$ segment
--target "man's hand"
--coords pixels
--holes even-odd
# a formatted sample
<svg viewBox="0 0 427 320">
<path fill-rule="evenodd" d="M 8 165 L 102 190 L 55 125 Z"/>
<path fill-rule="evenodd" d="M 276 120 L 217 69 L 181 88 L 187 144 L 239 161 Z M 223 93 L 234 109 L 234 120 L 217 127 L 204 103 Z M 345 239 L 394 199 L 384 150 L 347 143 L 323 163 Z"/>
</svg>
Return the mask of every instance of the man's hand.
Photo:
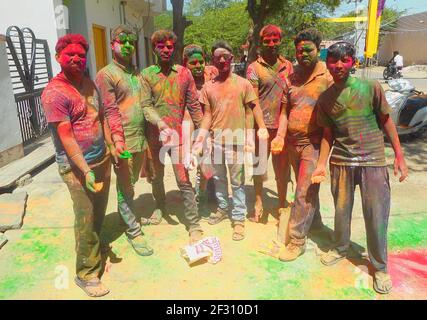
<svg viewBox="0 0 427 320">
<path fill-rule="evenodd" d="M 250 153 L 255 153 L 256 149 L 255 148 L 255 142 L 253 134 L 247 133 L 245 142 L 244 151 Z"/>
<path fill-rule="evenodd" d="M 284 138 L 278 135 L 272 140 L 271 144 L 271 148 L 270 148 L 273 155 L 276 155 L 281 153 L 284 147 Z"/>
<path fill-rule="evenodd" d="M 122 141 L 116 141 L 115 144 L 115 148 L 118 155 L 122 154 L 125 150 L 127 150 L 126 144 Z"/>
<path fill-rule="evenodd" d="M 92 171 L 88 171 L 85 176 L 85 182 L 86 188 L 90 191 L 94 193 L 96 193 L 95 180 L 96 180 L 94 172 L 91 170 Z"/>
<path fill-rule="evenodd" d="M 406 162 L 403 156 L 404 155 L 400 156 L 396 156 L 394 162 L 394 175 L 397 176 L 399 171 L 400 171 L 401 175 L 399 179 L 400 182 L 403 182 L 408 176 L 408 168 L 406 164 Z"/>
<path fill-rule="evenodd" d="M 268 128 L 267 130 L 264 126 L 264 128 L 259 128 L 257 132 L 257 135 L 260 140 L 267 140 L 269 137 Z"/>
<path fill-rule="evenodd" d="M 160 132 L 160 136 L 159 138 L 161 142 L 162 140 L 163 145 L 178 145 L 179 143 L 179 135 L 178 137 L 176 132 L 176 131 L 172 129 L 163 121 L 159 121 L 158 124 L 158 128 Z M 177 139 L 178 138 L 178 141 L 176 141 Z"/>
<path fill-rule="evenodd" d="M 321 165 L 318 165 L 313 173 L 311 177 L 311 183 L 314 184 L 323 182 L 326 178 L 326 167 Z"/>
</svg>

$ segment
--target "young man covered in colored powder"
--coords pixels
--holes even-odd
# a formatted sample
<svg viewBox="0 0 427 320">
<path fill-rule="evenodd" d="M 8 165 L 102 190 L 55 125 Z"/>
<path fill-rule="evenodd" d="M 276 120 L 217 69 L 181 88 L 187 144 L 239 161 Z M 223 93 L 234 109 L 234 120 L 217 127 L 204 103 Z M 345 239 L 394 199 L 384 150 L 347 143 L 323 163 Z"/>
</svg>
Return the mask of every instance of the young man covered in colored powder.
<svg viewBox="0 0 427 320">
<path fill-rule="evenodd" d="M 110 154 L 106 148 L 104 139 L 111 144 L 111 135 L 108 125 L 104 118 L 101 101 L 94 83 L 84 75 L 86 64 L 86 57 L 89 47 L 84 37 L 80 35 L 68 34 L 58 40 L 56 47 L 56 59 L 61 66 L 61 72 L 53 78 L 43 92 L 42 101 L 45 114 L 50 127 L 52 136 L 56 151 L 56 161 L 59 166 L 59 173 L 69 190 L 73 203 L 75 217 L 76 259 L 76 276 L 75 281 L 89 296 L 98 297 L 105 295 L 110 291 L 99 281 L 102 271 L 100 240 L 99 236 L 108 201 L 111 167 Z M 117 129 L 112 137 L 116 143 L 113 152 L 120 152 L 124 150 L 123 133 L 120 122 L 111 121 L 110 126 Z"/>
<path fill-rule="evenodd" d="M 395 153 L 394 174 L 401 172 L 400 181 L 404 181 L 409 174 L 395 126 L 390 115 L 391 109 L 385 98 L 384 92 L 379 82 L 350 77 L 349 73 L 355 62 L 355 49 L 353 45 L 345 42 L 339 42 L 328 48 L 326 63 L 335 83 L 321 95 L 318 101 L 317 123 L 324 128 L 318 165 L 313 175 L 313 182 L 326 176 L 326 164 L 332 146 L 330 161 L 331 189 L 335 207 L 335 247 L 321 257 L 321 263 L 330 266 L 346 258 L 350 243 L 351 219 L 355 187 L 358 183 L 361 192 L 362 206 L 365 223 L 369 258 L 375 270 L 373 286 L 378 293 L 386 294 L 392 290 L 392 282 L 387 270 L 387 230 L 390 207 L 390 192 L 389 177 L 386 165 L 383 132 L 384 131 L 391 143 Z"/>
<path fill-rule="evenodd" d="M 209 224 L 217 224 L 228 216 L 229 205 L 228 200 L 227 166 L 229 171 L 232 190 L 233 207 L 231 214 L 233 229 L 232 239 L 236 241 L 243 240 L 245 236 L 244 231 L 245 216 L 247 212 L 244 185 L 244 162 L 245 134 L 251 135 L 253 127 L 253 117 L 260 128 L 258 133 L 261 139 L 268 140 L 268 133 L 263 120 L 262 112 L 255 92 L 249 81 L 231 72 L 231 64 L 233 60 L 232 50 L 229 44 L 224 41 L 219 41 L 212 47 L 213 62 L 219 73 L 215 78 L 205 84 L 201 91 L 200 101 L 205 109 L 211 111 L 212 115 L 211 131 L 213 135 L 213 161 L 215 190 L 218 203 L 218 210 L 209 217 Z M 254 146 L 250 143 L 246 146 Z M 247 138 L 246 142 L 251 142 Z"/>
<path fill-rule="evenodd" d="M 284 139 L 283 132 L 279 132 L 279 122 L 281 115 L 281 101 L 286 84 L 287 77 L 294 71 L 291 63 L 279 54 L 279 51 L 282 39 L 282 31 L 277 25 L 267 25 L 260 30 L 261 53 L 257 60 L 250 64 L 247 70 L 247 78 L 252 84 L 259 99 L 261 108 L 263 112 L 265 124 L 269 132 L 269 139 L 267 149 L 267 159 L 270 154 L 270 149 L 273 154 L 272 159 L 276 182 L 279 201 L 279 209 L 290 206 L 286 199 L 287 191 L 287 186 L 290 179 L 290 167 L 287 153 L 283 147 L 282 143 Z M 265 180 L 267 174 L 265 171 L 264 175 L 254 175 L 255 206 L 254 215 L 249 218 L 252 222 L 258 222 L 263 214 L 263 180 Z M 266 155 L 260 155 L 258 139 L 256 139 L 256 154 L 261 157 Z"/>
<path fill-rule="evenodd" d="M 185 47 L 183 51 L 183 65 L 190 70 L 194 79 L 199 96 L 204 84 L 214 78 L 218 74 L 218 70 L 213 66 L 206 66 L 205 55 L 204 51 L 199 45 L 192 44 Z M 207 218 L 210 216 L 203 214 L 209 194 L 213 194 L 214 199 L 214 188 L 213 179 L 209 179 L 213 173 L 211 172 L 204 172 L 199 165 L 196 180 L 196 199 L 198 204 L 200 217 L 202 218 Z M 184 116 L 184 120 L 189 122 L 191 129 L 190 131 L 192 134 L 194 126 L 191 120 L 191 117 L 187 109 Z M 207 174 L 208 179 L 204 178 Z"/>
<path fill-rule="evenodd" d="M 187 109 L 196 127 L 200 129 L 192 150 L 196 154 L 201 152 L 206 133 L 210 126 L 211 116 L 209 110 L 205 110 L 204 115 L 200 105 L 194 80 L 190 71 L 186 68 L 173 63 L 173 55 L 177 39 L 175 34 L 167 29 L 154 32 L 151 38 L 152 46 L 157 58 L 156 64 L 143 70 L 141 74 L 144 96 L 142 102 L 143 111 L 148 123 L 146 133 L 153 159 L 154 175 L 152 183 L 154 197 L 156 201 L 156 208 L 150 220 L 152 224 L 160 223 L 162 216 L 166 214 L 165 209 L 164 166 L 164 154 L 162 146 L 170 146 L 168 153 L 172 156 L 172 163 L 175 177 L 183 198 L 184 214 L 187 220 L 191 243 L 196 242 L 202 238 L 203 233 L 199 222 L 200 218 L 198 214 L 194 191 L 190 181 L 188 171 L 184 162 L 186 154 L 182 143 L 182 125 L 185 109 Z"/>
<path fill-rule="evenodd" d="M 296 185 L 295 200 L 291 209 L 289 228 L 290 242 L 279 258 L 283 261 L 292 261 L 305 252 L 306 238 L 311 226 L 319 230 L 322 225 L 319 208 L 319 184 L 311 184 L 311 176 L 316 167 L 319 156 L 320 145 L 323 129 L 316 124 L 316 104 L 319 97 L 333 82 L 332 78 L 327 69 L 325 63 L 318 59 L 321 41 L 321 35 L 316 29 L 307 29 L 300 32 L 294 40 L 298 65 L 294 68 L 294 72 L 289 77 L 289 84 L 283 96 L 282 118 L 279 127 L 280 146 L 284 145 L 284 138 L 286 134 L 286 148 L 296 176 Z"/>
<path fill-rule="evenodd" d="M 126 157 L 124 153 L 115 157 L 114 169 L 117 177 L 116 187 L 118 200 L 118 211 L 127 228 L 126 232 L 127 238 L 137 254 L 144 256 L 152 255 L 153 251 L 147 244 L 142 234 L 141 225 L 137 220 L 133 201 L 134 195 L 134 185 L 139 177 L 143 161 L 143 153 L 147 147 L 145 135 L 145 121 L 141 105 L 141 86 L 137 71 L 132 61 L 135 51 L 136 35 L 128 26 L 119 26 L 112 31 L 111 47 L 113 54 L 113 61 L 97 73 L 96 83 L 100 91 L 107 118 L 119 115 L 120 119 L 114 119 L 114 123 L 121 121 L 124 132 L 127 150 L 131 154 Z M 114 133 L 119 129 L 114 127 L 110 129 Z"/>
</svg>

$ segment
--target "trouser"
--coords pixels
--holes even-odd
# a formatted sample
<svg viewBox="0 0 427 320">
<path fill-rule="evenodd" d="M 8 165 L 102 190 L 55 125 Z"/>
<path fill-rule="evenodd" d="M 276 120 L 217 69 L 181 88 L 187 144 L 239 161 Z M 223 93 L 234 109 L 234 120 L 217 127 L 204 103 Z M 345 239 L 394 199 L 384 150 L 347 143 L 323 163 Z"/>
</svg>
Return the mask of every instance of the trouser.
<svg viewBox="0 0 427 320">
<path fill-rule="evenodd" d="M 291 179 L 290 163 L 288 153 L 285 146 L 281 153 L 276 155 L 272 154 L 272 161 L 275 177 L 276 182 L 279 201 L 279 206 L 283 208 L 286 202 L 287 186 Z M 263 181 L 267 179 L 267 161 L 265 161 L 265 173 L 257 175 L 253 175 L 254 184 L 255 188 L 259 190 L 262 189 Z M 266 154 L 267 160 L 270 156 L 271 142 L 276 137 L 278 129 L 268 129 L 269 135 L 268 144 L 266 148 Z M 258 158 L 260 158 L 260 152 L 259 139 L 255 133 L 255 145 L 256 151 L 255 153 Z"/>
<path fill-rule="evenodd" d="M 289 228 L 290 241 L 297 245 L 303 245 L 313 220 L 316 219 L 316 223 L 320 224 L 321 220 L 319 206 L 319 190 L 320 184 L 311 184 L 311 177 L 316 167 L 319 156 L 319 145 L 308 144 L 296 146 L 289 144 L 287 148 L 290 160 L 294 170 L 296 178 L 296 185 L 295 200 L 291 209 Z"/>
<path fill-rule="evenodd" d="M 188 172 L 183 163 L 184 153 L 183 145 L 169 148 L 168 153 L 172 158 L 172 165 L 176 181 L 182 197 L 184 206 L 184 215 L 188 223 L 188 229 L 190 232 L 194 230 L 201 230 L 200 223 L 200 218 L 198 214 L 194 191 L 189 176 Z M 156 201 L 156 207 L 164 212 L 166 198 L 164 184 L 164 168 L 165 152 L 161 152 L 162 146 L 159 144 L 150 144 L 150 149 L 152 154 L 153 168 L 153 176 L 152 187 L 153 195 Z"/>
<path fill-rule="evenodd" d="M 335 208 L 335 248 L 342 254 L 346 254 L 350 245 L 351 219 L 354 197 L 355 186 L 358 184 L 360 188 L 362 204 L 367 240 L 368 253 L 371 262 L 375 270 L 387 272 L 387 231 L 390 208 L 390 189 L 388 172 L 386 167 L 370 167 L 342 166 L 330 164 L 331 184 L 331 189 L 334 200 Z"/>
<path fill-rule="evenodd" d="M 101 191 L 97 193 L 93 193 L 88 190 L 85 185 L 85 179 L 82 173 L 78 169 L 74 168 L 67 172 L 63 172 L 60 167 L 60 175 L 68 188 L 73 202 L 73 208 L 75 216 L 74 228 L 76 245 L 75 248 L 77 257 L 76 260 L 76 273 L 79 278 L 86 281 L 100 276 L 102 269 L 102 265 L 100 249 L 100 233 L 108 201 L 111 171 L 111 165 L 110 156 L 108 155 L 99 162 L 89 166 L 95 172 L 96 182 L 103 182 L 103 187 Z"/>
<path fill-rule="evenodd" d="M 215 192 L 219 208 L 223 211 L 228 211 L 229 204 L 228 201 L 228 189 L 227 166 L 229 171 L 232 190 L 232 196 L 233 206 L 231 214 L 232 220 L 235 222 L 244 222 L 247 209 L 246 206 L 246 198 L 244 186 L 245 175 L 244 172 L 244 157 L 243 146 L 213 144 L 213 149 L 214 155 L 213 160 Z"/>
<path fill-rule="evenodd" d="M 114 170 L 117 177 L 117 181 L 116 186 L 118 202 L 118 212 L 125 223 L 127 227 L 126 234 L 129 239 L 133 239 L 142 234 L 140 222 L 139 224 L 134 213 L 134 186 L 139 177 L 143 161 L 143 152 L 132 153 L 132 159 L 119 159 L 119 163 L 118 166 L 114 166 Z"/>
</svg>

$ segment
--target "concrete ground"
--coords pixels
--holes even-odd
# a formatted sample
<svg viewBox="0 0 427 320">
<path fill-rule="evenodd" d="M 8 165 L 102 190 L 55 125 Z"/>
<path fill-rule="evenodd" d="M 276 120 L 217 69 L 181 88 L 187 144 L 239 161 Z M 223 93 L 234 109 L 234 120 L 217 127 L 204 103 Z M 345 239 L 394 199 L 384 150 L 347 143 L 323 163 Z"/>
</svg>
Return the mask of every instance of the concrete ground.
<svg viewBox="0 0 427 320">
<path fill-rule="evenodd" d="M 223 260 L 214 266 L 207 263 L 190 267 L 180 255 L 180 248 L 187 243 L 188 237 L 183 224 L 171 225 L 164 221 L 159 226 L 149 226 L 144 228 L 145 235 L 156 252 L 149 257 L 138 257 L 128 244 L 120 226 L 116 206 L 116 195 L 113 187 L 110 191 L 110 198 L 102 237 L 112 243 L 113 251 L 106 259 L 105 271 L 102 280 L 112 292 L 103 299 L 340 299 L 427 299 L 427 132 L 420 137 L 403 143 L 410 172 L 408 180 L 401 184 L 392 172 L 393 152 L 388 144 L 386 151 L 392 191 L 391 214 L 389 225 L 389 267 L 394 286 L 392 293 L 384 296 L 376 294 L 372 287 L 372 271 L 365 256 L 366 240 L 360 198 L 357 192 L 353 213 L 352 229 L 353 253 L 351 258 L 331 267 L 325 267 L 320 263 L 318 255 L 330 245 L 330 234 L 325 232 L 319 237 L 310 240 L 306 253 L 294 262 L 285 263 L 257 251 L 260 246 L 271 242 L 276 236 L 276 213 L 277 197 L 271 162 L 269 170 L 270 179 L 265 183 L 265 211 L 271 213 L 266 224 L 246 223 L 246 240 L 239 242 L 231 241 L 231 225 L 228 220 L 214 226 L 202 223 L 206 234 L 219 237 L 223 251 Z M 68 191 L 58 175 L 55 163 L 34 177 L 32 183 L 16 191 L 26 190 L 29 196 L 26 216 L 21 230 L 12 230 L 5 233 L 9 241 L 0 251 L 0 299 L 90 299 L 73 282 L 75 261 L 72 205 Z M 171 168 L 167 166 L 165 182 L 169 210 L 177 222 L 183 209 Z M 151 187 L 144 179 L 136 185 L 136 205 L 139 216 L 149 216 L 153 207 Z M 329 180 L 322 184 L 320 192 L 322 217 L 325 224 L 332 230 L 334 213 Z M 247 181 L 248 209 L 253 209 L 253 193 L 250 181 Z M 293 199 L 292 186 L 287 197 Z M 113 176 L 112 185 L 116 182 Z"/>
</svg>

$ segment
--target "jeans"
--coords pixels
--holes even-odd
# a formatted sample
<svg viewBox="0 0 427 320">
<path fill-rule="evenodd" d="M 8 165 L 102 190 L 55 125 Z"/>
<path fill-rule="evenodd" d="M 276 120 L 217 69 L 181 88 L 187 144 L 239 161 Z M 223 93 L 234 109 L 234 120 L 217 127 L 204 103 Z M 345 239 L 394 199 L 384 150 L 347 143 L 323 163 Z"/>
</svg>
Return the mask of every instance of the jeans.
<svg viewBox="0 0 427 320">
<path fill-rule="evenodd" d="M 367 243 L 369 258 L 376 271 L 382 271 L 387 272 L 387 231 L 390 208 L 390 189 L 388 172 L 386 167 L 369 167 L 341 166 L 330 164 L 331 184 L 331 189 L 334 200 L 335 208 L 335 248 L 343 255 L 347 253 L 350 244 L 351 222 L 351 218 L 354 200 L 354 196 L 355 186 L 358 184 L 360 188 L 363 213 L 367 238 Z"/>
<path fill-rule="evenodd" d="M 214 158 L 214 175 L 215 193 L 219 208 L 223 211 L 228 211 L 229 204 L 228 201 L 228 190 L 227 167 L 229 171 L 232 190 L 232 194 L 233 208 L 231 214 L 232 220 L 235 222 L 244 222 L 247 210 L 246 205 L 246 198 L 244 186 L 245 179 L 243 158 L 237 155 L 243 155 L 243 146 L 225 145 L 213 144 Z"/>
<path fill-rule="evenodd" d="M 201 230 L 200 223 L 200 218 L 198 214 L 197 206 L 195 198 L 195 194 L 189 176 L 188 171 L 183 164 L 184 152 L 182 146 L 177 146 L 170 149 L 167 153 L 173 158 L 177 155 L 176 163 L 172 162 L 173 169 L 177 184 L 183 198 L 184 210 L 184 215 L 188 223 L 187 227 L 190 232 L 196 230 Z M 156 201 L 156 207 L 163 211 L 165 208 L 165 200 L 166 198 L 164 184 L 164 164 L 165 154 L 161 153 L 162 146 L 157 143 L 152 143 L 150 147 L 152 155 L 153 175 L 152 186 L 153 195 Z"/>
<path fill-rule="evenodd" d="M 129 239 L 133 239 L 142 234 L 140 223 L 136 219 L 134 212 L 134 186 L 139 177 L 142 165 L 143 157 L 142 159 L 143 154 L 142 152 L 132 153 L 132 159 L 119 159 L 119 163 L 118 167 L 114 166 L 114 170 L 117 177 L 117 183 L 116 185 L 118 201 L 118 210 L 121 217 L 127 226 L 126 234 Z"/>
<path fill-rule="evenodd" d="M 285 207 L 286 202 L 287 188 L 288 184 L 291 180 L 290 164 L 289 157 L 288 153 L 285 146 L 282 152 L 276 155 L 272 154 L 272 161 L 275 177 L 279 202 L 279 207 Z M 268 166 L 267 165 L 267 161 L 264 160 L 263 163 L 265 163 L 265 170 L 264 174 L 257 175 L 253 174 L 254 187 L 261 191 L 263 182 L 268 178 L 267 173 Z M 266 155 L 262 155 L 268 160 L 270 156 L 271 142 L 276 137 L 278 129 L 268 129 L 269 135 L 268 143 L 266 149 Z M 260 151 L 259 140 L 256 134 L 255 136 L 256 157 L 260 157 Z"/>
<path fill-rule="evenodd" d="M 99 162 L 89 166 L 95 172 L 96 182 L 103 182 L 103 189 L 97 193 L 90 192 L 85 186 L 85 178 L 79 169 L 72 168 L 71 171 L 65 172 L 60 169 L 60 175 L 68 188 L 72 199 L 75 218 L 74 228 L 76 245 L 76 273 L 79 278 L 85 281 L 95 278 L 99 278 L 102 270 L 102 265 L 100 249 L 100 239 L 99 237 L 108 201 L 111 171 L 111 165 L 110 156 L 107 155 Z"/>
<path fill-rule="evenodd" d="M 315 216 L 318 224 L 321 222 L 319 206 L 319 190 L 320 184 L 311 184 L 311 177 L 316 167 L 319 156 L 319 145 L 313 145 L 311 144 L 296 146 L 289 144 L 288 147 L 289 157 L 295 173 L 296 179 L 296 185 L 295 200 L 291 209 L 289 224 L 289 229 L 290 241 L 297 245 L 303 245 L 312 223 Z"/>
</svg>

